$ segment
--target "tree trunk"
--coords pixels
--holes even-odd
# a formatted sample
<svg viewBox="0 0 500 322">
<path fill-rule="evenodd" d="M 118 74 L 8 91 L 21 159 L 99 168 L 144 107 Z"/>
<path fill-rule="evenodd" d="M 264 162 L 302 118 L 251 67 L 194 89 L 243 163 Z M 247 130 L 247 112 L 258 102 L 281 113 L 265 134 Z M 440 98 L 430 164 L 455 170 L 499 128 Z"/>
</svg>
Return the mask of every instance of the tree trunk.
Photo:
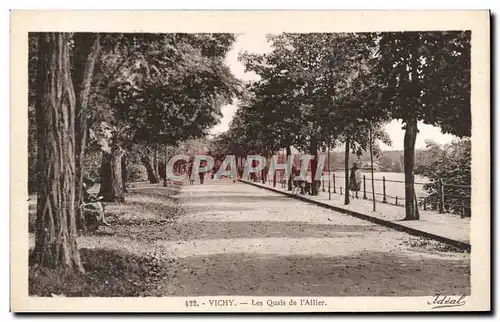
<svg viewBox="0 0 500 322">
<path fill-rule="evenodd" d="M 418 128 L 417 127 L 417 120 L 413 118 L 413 120 L 405 122 L 404 151 L 404 161 L 405 183 L 405 220 L 419 220 L 418 213 L 415 208 L 415 204 L 414 177 L 414 171 L 415 145 Z"/>
<path fill-rule="evenodd" d="M 405 192 L 405 220 L 419 220 L 419 215 L 417 207 L 414 185 L 414 172 L 415 150 L 415 144 L 418 131 L 418 120 L 416 114 L 412 117 L 408 117 L 403 120 L 405 124 L 404 151 Z M 420 104 L 418 99 L 421 94 L 418 77 L 418 56 L 419 37 L 416 33 L 412 38 L 411 51 L 411 58 L 410 63 L 411 71 L 410 104 Z M 410 74 L 407 74 L 408 78 Z"/>
<path fill-rule="evenodd" d="M 127 184 L 128 173 L 127 172 L 127 157 L 125 153 L 122 157 L 121 162 L 121 172 L 122 180 L 123 190 L 125 193 L 129 191 L 128 190 L 126 186 Z"/>
<path fill-rule="evenodd" d="M 145 156 L 141 158 L 141 160 L 146 169 L 148 177 L 148 179 L 151 184 L 155 184 L 160 182 L 158 176 L 156 172 L 155 174 L 155 166 L 150 156 Z"/>
<path fill-rule="evenodd" d="M 103 201 L 114 202 L 123 202 L 125 201 L 123 189 L 122 177 L 121 160 L 124 153 L 123 149 L 120 147 L 113 147 L 110 153 L 103 151 L 101 171 L 101 185 L 99 194 L 103 196 Z"/>
<path fill-rule="evenodd" d="M 290 169 L 289 176 L 288 180 L 287 178 L 288 186 L 288 191 L 292 191 L 293 189 L 293 184 L 292 180 L 293 176 L 292 169 Z M 288 162 L 288 157 L 291 156 L 291 146 L 287 146 L 286 149 L 286 153 L 287 160 Z M 292 164 L 293 166 L 293 161 Z"/>
<path fill-rule="evenodd" d="M 239 176 L 241 180 L 243 178 L 245 163 L 246 161 L 244 156 L 240 156 L 240 163 Z"/>
<path fill-rule="evenodd" d="M 154 165 L 154 172 L 159 181 L 160 178 L 159 175 L 159 155 L 158 148 L 155 148 Z"/>
<path fill-rule="evenodd" d="M 317 171 L 318 157 L 317 140 L 318 139 L 314 138 L 311 141 L 310 150 L 310 154 L 314 156 L 314 159 L 311 160 L 311 195 L 316 196 L 319 194 L 318 183 L 321 181 L 315 179 L 316 173 Z"/>
<path fill-rule="evenodd" d="M 75 109 L 75 156 L 76 162 L 75 166 L 76 180 L 76 190 L 75 205 L 77 222 L 80 227 L 84 226 L 83 214 L 81 206 L 83 199 L 83 181 L 85 174 L 84 163 L 85 151 L 89 129 L 88 118 L 88 108 L 92 77 L 94 73 L 94 69 L 100 53 L 101 48 L 100 41 L 100 34 L 92 33 L 75 33 L 73 37 L 74 45 L 74 50 L 72 62 L 73 70 L 73 86 L 75 90 L 76 105 Z"/>
<path fill-rule="evenodd" d="M 75 178 L 76 176 L 75 185 L 75 213 L 77 224 L 78 229 L 86 229 L 83 210 L 80 206 L 83 202 L 83 182 L 85 175 L 84 163 L 85 153 L 85 148 L 87 137 L 87 131 L 80 136 L 78 135 L 79 131 L 77 125 L 75 136 Z M 81 123 L 77 121 L 76 124 Z"/>
<path fill-rule="evenodd" d="M 369 132 L 369 138 L 370 142 L 369 142 L 371 171 L 371 181 L 372 193 L 373 211 L 376 211 L 375 190 L 374 189 L 374 178 L 373 159 L 373 143 L 374 145 L 373 139 L 372 126 L 370 123 Z"/>
<path fill-rule="evenodd" d="M 328 186 L 329 200 L 331 200 L 331 184 L 330 182 L 332 178 L 331 173 L 330 155 L 330 148 L 329 146 L 327 150 L 328 154 Z"/>
<path fill-rule="evenodd" d="M 168 158 L 168 145 L 165 144 L 165 152 L 164 156 L 165 168 L 165 175 L 163 185 L 163 187 L 168 187 L 168 174 L 167 170 Z"/>
<path fill-rule="evenodd" d="M 416 218 L 419 219 L 420 219 L 418 205 L 418 201 L 416 196 L 415 189 L 414 190 L 414 194 L 415 210 Z"/>
<path fill-rule="evenodd" d="M 243 174 L 246 172 L 244 170 L 246 165 L 247 159 L 246 155 L 245 157 L 244 155 L 242 158 L 242 166 L 243 164 L 241 171 L 241 178 L 243 178 Z M 247 180 L 251 178 L 246 178 Z"/>
<path fill-rule="evenodd" d="M 267 180 L 267 174 L 268 164 L 267 159 L 268 153 L 266 152 L 262 154 L 266 160 L 266 164 L 261 171 L 261 180 L 263 184 L 265 184 Z"/>
<path fill-rule="evenodd" d="M 240 173 L 241 161 L 241 157 L 237 155 L 236 156 L 236 168 L 237 178 L 241 178 Z"/>
<path fill-rule="evenodd" d="M 39 53 L 38 66 L 36 112 L 38 155 L 37 161 L 40 169 L 40 186 L 38 190 L 35 241 L 35 245 L 31 260 L 31 264 L 52 267 L 61 267 L 66 270 L 77 270 L 84 272 L 79 253 L 76 240 L 77 233 L 75 215 L 75 187 L 76 183 L 75 166 L 75 113 L 76 103 L 73 85 L 71 79 L 69 46 L 70 36 L 66 33 L 41 33 L 38 37 L 38 47 Z"/>
<path fill-rule="evenodd" d="M 345 170 L 345 185 L 344 204 L 346 205 L 350 204 L 349 180 L 349 164 L 350 140 L 351 139 L 347 138 L 345 144 L 345 160 L 344 164 Z"/>
</svg>

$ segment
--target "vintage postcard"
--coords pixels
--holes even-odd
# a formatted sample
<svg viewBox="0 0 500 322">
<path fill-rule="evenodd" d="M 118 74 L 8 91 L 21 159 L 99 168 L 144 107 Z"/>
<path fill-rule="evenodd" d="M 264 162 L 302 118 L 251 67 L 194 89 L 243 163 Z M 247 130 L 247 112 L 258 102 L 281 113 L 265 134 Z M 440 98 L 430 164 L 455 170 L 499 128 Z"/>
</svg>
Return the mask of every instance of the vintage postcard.
<svg viewBox="0 0 500 322">
<path fill-rule="evenodd" d="M 490 13 L 486 11 L 11 11 L 11 310 L 15 312 L 311 312 L 490 311 Z"/>
</svg>

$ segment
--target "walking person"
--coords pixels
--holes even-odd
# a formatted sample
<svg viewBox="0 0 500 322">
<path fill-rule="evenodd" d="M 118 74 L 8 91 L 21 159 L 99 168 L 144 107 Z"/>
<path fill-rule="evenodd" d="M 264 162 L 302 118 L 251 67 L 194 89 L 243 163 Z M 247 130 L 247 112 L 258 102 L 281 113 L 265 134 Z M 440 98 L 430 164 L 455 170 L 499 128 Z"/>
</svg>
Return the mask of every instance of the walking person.
<svg viewBox="0 0 500 322">
<path fill-rule="evenodd" d="M 250 174 L 250 180 L 254 182 L 258 182 L 256 181 L 258 180 L 257 173 L 253 172 L 251 173 Z M 256 167 L 258 163 L 257 164 L 257 160 L 252 160 L 251 166 L 254 168 Z"/>
<path fill-rule="evenodd" d="M 205 173 L 206 172 L 199 172 L 200 185 L 204 183 Z M 205 167 L 207 164 L 208 163 L 204 160 L 202 160 L 200 164 L 200 167 Z"/>
<path fill-rule="evenodd" d="M 349 187 L 352 192 L 356 194 L 354 195 L 356 196 L 352 196 L 359 200 L 358 194 L 358 191 L 360 191 L 361 183 L 361 174 L 359 168 L 358 168 L 356 163 L 354 163 L 350 171 L 349 182 Z"/>
<path fill-rule="evenodd" d="M 188 178 L 189 178 L 190 185 L 194 184 L 194 181 L 192 177 L 191 178 L 192 174 L 193 168 L 194 163 L 193 160 L 190 160 L 187 165 Z"/>
</svg>

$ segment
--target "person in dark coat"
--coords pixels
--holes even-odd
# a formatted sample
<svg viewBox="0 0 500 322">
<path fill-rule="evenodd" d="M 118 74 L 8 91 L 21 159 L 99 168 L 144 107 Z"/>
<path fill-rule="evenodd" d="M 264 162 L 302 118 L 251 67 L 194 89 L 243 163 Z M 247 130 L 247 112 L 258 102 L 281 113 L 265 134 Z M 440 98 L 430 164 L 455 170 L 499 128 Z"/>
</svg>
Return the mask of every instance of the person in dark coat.
<svg viewBox="0 0 500 322">
<path fill-rule="evenodd" d="M 193 160 L 190 160 L 187 165 L 187 169 L 189 181 L 190 185 L 194 184 L 194 180 L 191 178 L 192 174 L 193 168 L 194 163 Z"/>
<path fill-rule="evenodd" d="M 199 172 L 200 185 L 204 183 L 205 173 L 203 172 Z M 205 160 L 202 160 L 200 163 L 200 167 L 205 167 L 207 164 Z"/>
<path fill-rule="evenodd" d="M 361 181 L 361 174 L 359 168 L 358 168 L 356 163 L 354 163 L 350 171 L 349 182 L 349 187 L 351 191 L 355 192 L 355 198 L 359 198 L 358 195 L 358 191 L 360 191 Z"/>
</svg>

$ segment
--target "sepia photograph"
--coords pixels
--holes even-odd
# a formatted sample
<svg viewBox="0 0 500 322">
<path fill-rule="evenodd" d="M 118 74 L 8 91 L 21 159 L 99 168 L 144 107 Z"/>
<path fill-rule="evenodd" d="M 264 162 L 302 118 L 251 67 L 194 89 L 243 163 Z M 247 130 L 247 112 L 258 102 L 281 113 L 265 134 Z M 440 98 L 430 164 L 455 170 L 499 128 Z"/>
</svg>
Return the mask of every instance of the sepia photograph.
<svg viewBox="0 0 500 322">
<path fill-rule="evenodd" d="M 113 13 L 107 23 L 86 28 L 94 20 L 92 12 L 71 13 L 82 17 L 71 26 L 56 23 L 70 13 L 30 12 L 11 13 L 12 67 L 21 71 L 10 91 L 22 93 L 11 105 L 12 140 L 11 159 L 20 166 L 11 172 L 11 310 L 16 311 L 106 311 L 197 312 L 486 311 L 490 310 L 490 172 L 489 11 L 429 12 L 304 12 L 304 30 L 296 20 L 301 12 L 260 12 L 178 13 L 178 18 L 153 31 L 150 26 L 177 13 Z M 124 27 L 134 14 L 145 28 Z M 187 16 L 199 26 L 185 29 Z M 226 17 L 225 28 L 214 22 Z M 107 12 L 95 12 L 96 21 Z"/>
</svg>

